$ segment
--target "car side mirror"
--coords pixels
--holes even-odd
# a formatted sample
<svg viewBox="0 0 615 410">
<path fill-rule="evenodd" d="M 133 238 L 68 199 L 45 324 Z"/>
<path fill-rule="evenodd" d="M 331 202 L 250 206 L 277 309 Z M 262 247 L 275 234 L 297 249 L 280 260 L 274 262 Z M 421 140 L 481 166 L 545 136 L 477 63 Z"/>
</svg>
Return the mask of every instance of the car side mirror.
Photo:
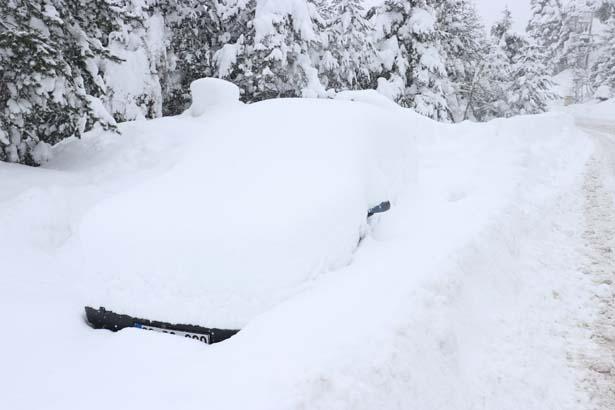
<svg viewBox="0 0 615 410">
<path fill-rule="evenodd" d="M 371 217 L 376 214 L 388 212 L 391 208 L 391 204 L 390 201 L 385 201 L 375 207 L 372 208 L 368 210 L 367 217 Z"/>
</svg>

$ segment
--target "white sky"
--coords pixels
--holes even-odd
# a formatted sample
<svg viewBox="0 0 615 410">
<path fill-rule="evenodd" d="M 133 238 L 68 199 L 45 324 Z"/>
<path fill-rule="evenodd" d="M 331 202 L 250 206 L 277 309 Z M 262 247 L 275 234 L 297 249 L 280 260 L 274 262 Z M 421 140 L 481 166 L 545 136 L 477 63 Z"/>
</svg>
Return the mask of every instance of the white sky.
<svg viewBox="0 0 615 410">
<path fill-rule="evenodd" d="M 507 4 L 512 13 L 514 24 L 514 28 L 518 31 L 524 32 L 530 16 L 530 0 L 474 0 L 478 10 L 483 17 L 485 21 L 486 28 L 489 29 L 495 20 L 499 19 L 504 8 Z"/>
</svg>

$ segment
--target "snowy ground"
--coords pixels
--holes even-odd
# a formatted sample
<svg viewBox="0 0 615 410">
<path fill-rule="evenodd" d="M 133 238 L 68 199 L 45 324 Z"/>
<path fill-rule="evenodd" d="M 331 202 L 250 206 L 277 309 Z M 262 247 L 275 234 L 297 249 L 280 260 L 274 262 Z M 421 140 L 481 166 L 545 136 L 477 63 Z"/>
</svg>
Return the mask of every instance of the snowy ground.
<svg viewBox="0 0 615 410">
<path fill-rule="evenodd" d="M 596 408 L 603 409 L 615 409 L 615 114 L 611 119 L 590 117 L 586 111 L 579 114 L 577 123 L 593 138 L 596 149 L 587 166 L 584 188 L 585 196 L 585 211 L 586 229 L 584 234 L 586 257 L 583 273 L 589 277 L 595 286 L 589 303 L 600 310 L 590 323 L 585 324 L 589 329 L 592 349 L 580 347 L 573 359 L 589 369 L 583 381 L 583 388 L 590 393 Z M 615 103 L 611 107 L 615 110 Z"/>
<path fill-rule="evenodd" d="M 440 125 L 366 97 L 367 102 L 286 100 L 234 107 L 195 119 L 188 116 L 123 124 L 123 136 L 95 135 L 58 146 L 55 159 L 41 170 L 0 163 L 0 255 L 4 274 L 0 276 L 0 299 L 6 315 L 0 348 L 4 355 L 0 377 L 0 407 L 10 409 L 206 408 L 225 409 L 613 409 L 613 223 L 615 158 L 612 105 L 578 107 L 557 113 L 477 124 Z M 241 334 L 214 347 L 155 333 L 126 330 L 118 334 L 88 329 L 81 319 L 83 304 L 105 305 L 116 310 L 162 319 L 220 326 L 243 326 Z M 382 199 L 393 199 L 393 211 L 366 225 L 364 211 Z"/>
</svg>

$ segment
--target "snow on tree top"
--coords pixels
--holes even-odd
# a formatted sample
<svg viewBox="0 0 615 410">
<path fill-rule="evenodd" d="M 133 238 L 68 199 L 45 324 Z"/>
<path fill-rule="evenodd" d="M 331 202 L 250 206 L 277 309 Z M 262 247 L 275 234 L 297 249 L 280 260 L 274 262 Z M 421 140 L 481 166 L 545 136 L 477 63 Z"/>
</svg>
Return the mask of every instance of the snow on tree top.
<svg viewBox="0 0 615 410">
<path fill-rule="evenodd" d="M 288 16 L 292 17 L 293 27 L 301 36 L 305 40 L 313 40 L 316 36 L 313 29 L 311 17 L 307 2 L 304 0 L 258 0 L 256 8 L 256 13 L 254 21 L 255 33 L 255 38 L 257 42 L 269 35 L 278 34 L 275 25 Z"/>
<path fill-rule="evenodd" d="M 413 33 L 418 34 L 428 34 L 433 32 L 436 22 L 435 16 L 424 9 L 420 8 L 414 8 L 410 20 L 410 26 Z"/>
</svg>

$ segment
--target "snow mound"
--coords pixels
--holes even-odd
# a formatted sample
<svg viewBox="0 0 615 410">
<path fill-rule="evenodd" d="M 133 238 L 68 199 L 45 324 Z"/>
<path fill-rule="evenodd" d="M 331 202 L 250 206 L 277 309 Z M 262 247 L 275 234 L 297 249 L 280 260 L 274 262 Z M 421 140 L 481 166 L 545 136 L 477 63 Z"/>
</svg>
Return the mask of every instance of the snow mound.
<svg viewBox="0 0 615 410">
<path fill-rule="evenodd" d="M 255 104 L 239 106 L 196 119 L 181 117 L 175 120 L 186 143 L 177 164 L 98 204 L 83 217 L 76 245 L 85 253 L 83 268 L 102 291 L 95 303 L 134 312 L 136 299 L 141 310 L 134 314 L 220 326 L 243 326 L 253 317 L 296 292 L 308 279 L 349 264 L 364 229 L 367 209 L 385 200 L 395 200 L 403 186 L 407 187 L 413 177 L 413 131 L 392 120 L 391 114 L 364 104 L 329 100 L 273 100 Z M 228 83 L 208 80 L 197 81 L 197 91 L 216 89 L 231 95 Z M 138 132 L 151 137 L 164 130 L 165 122 L 153 121 L 142 125 Z M 123 131 L 130 138 L 134 130 Z"/>
<path fill-rule="evenodd" d="M 48 162 L 52 157 L 52 152 L 51 145 L 44 142 L 38 142 L 32 153 L 32 157 L 37 164 L 42 164 Z"/>
<path fill-rule="evenodd" d="M 398 109 L 401 107 L 393 101 L 382 94 L 375 90 L 363 90 L 357 91 L 350 90 L 346 91 L 343 91 L 336 94 L 335 98 L 339 100 L 351 101 L 360 102 L 383 108 L 390 109 Z"/>
<path fill-rule="evenodd" d="M 589 121 L 595 124 L 600 124 L 609 127 L 613 127 L 615 124 L 615 98 L 610 99 L 605 101 L 595 100 L 582 104 L 578 104 L 567 107 L 564 111 L 570 114 L 576 118 L 577 122 L 585 123 Z"/>
<path fill-rule="evenodd" d="M 579 196 L 591 143 L 577 131 L 570 114 L 549 114 L 473 124 L 441 125 L 408 110 L 383 110 L 368 104 L 335 100 L 280 100 L 237 106 L 193 119 L 190 115 L 120 124 L 122 135 L 97 131 L 54 147 L 55 158 L 38 169 L 0 162 L 0 257 L 5 275 L 0 275 L 0 299 L 9 312 L 3 325 L 16 337 L 0 337 L 0 351 L 7 352 L 0 375 L 0 409 L 105 409 L 116 407 L 202 409 L 205 395 L 209 409 L 451 409 L 523 409 L 527 410 L 587 408 L 576 393 L 579 378 L 568 358 L 579 332 L 584 332 L 581 304 L 592 302 L 581 267 L 584 197 Z M 120 312 L 174 322 L 243 327 L 230 341 L 210 347 L 177 337 L 128 329 L 116 334 L 89 329 L 80 317 L 84 304 L 105 305 Z M 365 224 L 365 210 L 384 198 L 395 201 L 392 210 L 374 223 L 359 247 L 356 241 Z M 586 111 L 600 110 L 605 119 L 614 101 L 583 106 Z M 100 395 L 100 385 L 91 380 L 102 380 L 113 395 Z M 415 160 L 421 172 L 412 180 Z"/>
<path fill-rule="evenodd" d="M 601 101 L 605 101 L 609 99 L 612 95 L 610 87 L 607 85 L 601 85 L 596 91 L 594 97 L 599 100 Z"/>
<path fill-rule="evenodd" d="M 383 95 L 392 101 L 395 101 L 401 94 L 404 86 L 402 81 L 399 76 L 394 76 L 392 79 L 388 80 L 382 77 L 378 78 L 377 83 L 377 92 Z"/>
<path fill-rule="evenodd" d="M 227 81 L 215 78 L 204 78 L 193 81 L 190 87 L 192 99 L 192 104 L 190 108 L 190 114 L 194 117 L 198 117 L 214 109 L 226 107 L 238 104 L 240 96 L 240 91 L 238 87 L 232 83 Z"/>
</svg>

